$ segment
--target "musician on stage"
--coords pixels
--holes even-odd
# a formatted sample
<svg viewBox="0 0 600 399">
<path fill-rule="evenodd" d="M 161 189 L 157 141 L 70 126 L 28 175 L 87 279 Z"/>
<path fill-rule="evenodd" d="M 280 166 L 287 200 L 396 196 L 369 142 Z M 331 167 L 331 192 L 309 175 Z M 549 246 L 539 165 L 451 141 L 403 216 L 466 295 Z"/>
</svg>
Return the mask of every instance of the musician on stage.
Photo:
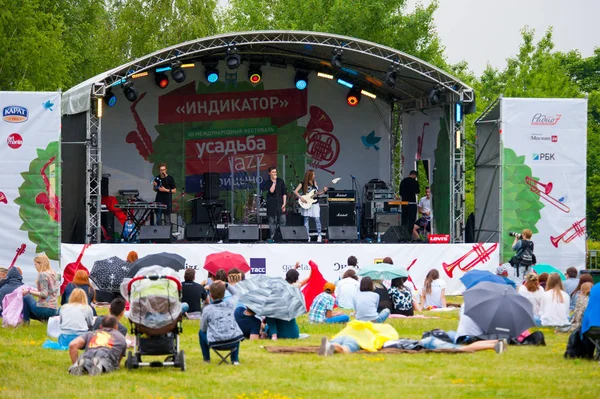
<svg viewBox="0 0 600 399">
<path fill-rule="evenodd" d="M 157 217 L 156 224 L 160 224 L 164 214 L 164 225 L 171 225 L 171 220 L 170 216 L 172 205 L 172 194 L 177 192 L 174 178 L 167 174 L 167 167 L 166 163 L 159 163 L 159 175 L 155 177 L 152 183 L 155 191 L 156 191 L 156 196 L 155 201 L 163 204 L 167 206 L 166 210 L 157 209 Z"/>
<path fill-rule="evenodd" d="M 418 182 L 417 181 L 417 172 L 413 170 L 409 172 L 409 176 L 403 179 L 400 185 L 399 191 L 402 201 L 406 201 L 411 204 L 401 206 L 402 225 L 405 227 L 407 232 L 413 232 L 415 222 L 417 214 L 417 197 L 420 191 Z"/>
<path fill-rule="evenodd" d="M 418 206 L 418 210 L 421 216 L 415 223 L 412 232 L 413 240 L 419 240 L 419 230 L 423 229 L 424 232 L 431 233 L 432 208 L 431 203 L 431 192 L 429 187 L 426 187 L 426 196 L 422 197 L 419 201 Z"/>
<path fill-rule="evenodd" d="M 302 196 L 308 194 L 314 189 L 316 192 L 312 199 L 317 199 L 318 195 L 322 195 L 327 191 L 327 187 L 320 191 L 319 190 L 315 177 L 315 171 L 311 169 L 305 173 L 303 182 L 298 185 L 294 192 L 299 201 L 303 203 L 308 203 Z M 320 206 L 317 200 L 309 209 L 301 208 L 301 213 L 304 219 L 304 225 L 308 233 L 310 233 L 309 226 L 309 218 L 314 218 L 317 230 L 317 242 L 322 242 L 321 231 L 320 210 Z M 302 190 L 302 195 L 300 195 L 300 190 Z M 310 236 L 308 240 L 310 243 Z"/>
<path fill-rule="evenodd" d="M 286 222 L 285 210 L 287 199 L 287 189 L 285 183 L 282 179 L 277 177 L 277 170 L 275 166 L 271 166 L 268 170 L 270 180 L 264 181 L 260 188 L 267 191 L 266 198 L 266 207 L 269 224 L 271 240 L 275 237 L 277 230 L 280 226 L 285 226 Z"/>
</svg>

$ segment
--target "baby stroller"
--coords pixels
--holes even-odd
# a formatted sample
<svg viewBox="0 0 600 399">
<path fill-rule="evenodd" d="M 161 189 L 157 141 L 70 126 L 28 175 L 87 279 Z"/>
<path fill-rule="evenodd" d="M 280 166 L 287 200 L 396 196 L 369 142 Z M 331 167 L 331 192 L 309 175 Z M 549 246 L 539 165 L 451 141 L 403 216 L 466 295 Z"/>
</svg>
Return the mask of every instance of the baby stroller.
<svg viewBox="0 0 600 399">
<path fill-rule="evenodd" d="M 134 277 L 127 285 L 127 292 L 130 305 L 130 312 L 128 317 L 131 323 L 131 332 L 136 336 L 135 352 L 128 352 L 125 364 L 129 370 L 147 366 L 154 367 L 173 366 L 185 372 L 185 362 L 184 351 L 180 349 L 179 335 L 182 331 L 181 302 L 182 289 L 181 284 L 176 277 L 166 275 L 148 274 Z M 167 356 L 164 361 L 142 362 L 142 356 Z"/>
</svg>

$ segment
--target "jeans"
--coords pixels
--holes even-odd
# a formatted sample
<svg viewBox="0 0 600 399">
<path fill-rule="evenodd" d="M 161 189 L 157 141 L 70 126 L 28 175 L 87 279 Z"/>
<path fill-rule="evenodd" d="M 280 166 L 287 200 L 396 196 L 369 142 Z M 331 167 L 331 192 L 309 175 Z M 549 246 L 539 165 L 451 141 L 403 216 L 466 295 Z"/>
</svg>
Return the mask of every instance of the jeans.
<svg viewBox="0 0 600 399">
<path fill-rule="evenodd" d="M 277 231 L 278 227 L 283 226 L 285 226 L 286 222 L 286 215 L 284 214 L 279 214 L 281 215 L 270 216 L 269 215 L 268 220 L 270 231 L 270 238 L 272 238 L 273 239 Z"/>
<path fill-rule="evenodd" d="M 377 323 L 382 323 L 388 318 L 390 314 L 390 310 L 386 308 L 387 309 L 384 309 L 379 313 L 377 319 L 374 321 Z"/>
<path fill-rule="evenodd" d="M 449 343 L 433 336 L 430 336 L 420 340 L 419 343 L 421 345 L 426 349 L 431 349 L 429 350 L 438 349 L 459 349 L 461 345 L 452 344 L 454 343 Z"/>
<path fill-rule="evenodd" d="M 346 347 L 351 351 L 349 352 L 356 352 L 361 349 L 358 343 L 354 338 L 347 336 L 340 336 L 335 338 L 330 341 L 331 343 L 335 343 Z"/>
<path fill-rule="evenodd" d="M 58 314 L 58 310 L 50 308 L 44 307 L 38 307 L 37 303 L 31 294 L 23 296 L 23 321 L 28 322 L 32 319 L 37 320 L 44 321 Z"/>
<path fill-rule="evenodd" d="M 316 217 L 318 218 L 313 218 L 315 221 L 316 226 L 318 235 L 321 235 L 321 224 L 320 217 Z M 304 216 L 304 226 L 310 235 L 309 222 L 310 217 L 306 216 Z"/>
<path fill-rule="evenodd" d="M 210 347 L 207 340 L 207 333 L 200 330 L 199 333 L 199 338 L 203 359 L 205 361 L 210 361 Z M 239 342 L 226 346 L 220 346 L 215 349 L 219 349 L 217 350 L 235 349 L 231 355 L 231 362 L 239 362 L 239 346 L 240 346 Z"/>
<path fill-rule="evenodd" d="M 331 317 L 332 318 L 325 319 L 325 323 L 346 323 L 350 321 L 350 317 L 348 315 L 342 314 L 343 315 L 339 315 Z"/>
</svg>

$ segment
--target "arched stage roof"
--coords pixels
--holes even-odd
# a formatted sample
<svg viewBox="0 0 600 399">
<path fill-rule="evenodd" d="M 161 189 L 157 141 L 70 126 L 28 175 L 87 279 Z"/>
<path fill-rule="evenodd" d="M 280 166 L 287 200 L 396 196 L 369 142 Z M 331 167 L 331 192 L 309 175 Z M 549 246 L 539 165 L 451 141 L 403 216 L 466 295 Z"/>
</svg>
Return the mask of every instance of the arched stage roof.
<svg viewBox="0 0 600 399">
<path fill-rule="evenodd" d="M 200 63 L 213 62 L 224 59 L 227 49 L 236 46 L 244 63 L 248 61 L 285 67 L 290 65 L 296 68 L 339 75 L 363 88 L 374 92 L 386 101 L 402 103 L 405 108 L 423 108 L 427 106 L 427 96 L 432 89 L 437 88 L 446 94 L 446 101 L 471 103 L 475 100 L 473 89 L 446 72 L 424 61 L 389 47 L 350 37 L 324 33 L 300 31 L 255 31 L 251 32 L 231 33 L 193 40 L 163 49 L 93 77 L 75 86 L 64 93 L 62 99 L 62 114 L 76 114 L 89 110 L 92 95 L 102 96 L 105 89 L 136 73 L 144 72 L 175 61 Z M 342 70 L 332 68 L 330 63 L 335 49 L 342 49 Z M 393 64 L 397 71 L 396 86 L 392 87 L 383 82 L 389 69 Z"/>
</svg>

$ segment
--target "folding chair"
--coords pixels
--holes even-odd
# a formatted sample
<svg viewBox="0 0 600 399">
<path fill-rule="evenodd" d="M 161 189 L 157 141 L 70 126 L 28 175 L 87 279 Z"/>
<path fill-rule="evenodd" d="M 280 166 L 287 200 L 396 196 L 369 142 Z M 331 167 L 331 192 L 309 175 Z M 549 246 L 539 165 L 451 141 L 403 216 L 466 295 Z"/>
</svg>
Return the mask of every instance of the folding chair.
<svg viewBox="0 0 600 399">
<path fill-rule="evenodd" d="M 214 353 L 218 355 L 221 360 L 218 365 L 224 364 L 223 363 L 227 364 L 231 364 L 230 362 L 232 354 L 239 349 L 239 345 L 235 345 L 243 340 L 243 336 L 242 338 L 236 341 L 221 345 L 209 345 L 210 349 L 212 349 Z"/>
<path fill-rule="evenodd" d="M 590 327 L 590 328 L 585 334 L 585 335 L 588 339 L 595 347 L 596 348 L 595 353 L 594 360 L 600 360 L 600 327 L 598 326 L 593 326 L 595 327 Z"/>
</svg>

